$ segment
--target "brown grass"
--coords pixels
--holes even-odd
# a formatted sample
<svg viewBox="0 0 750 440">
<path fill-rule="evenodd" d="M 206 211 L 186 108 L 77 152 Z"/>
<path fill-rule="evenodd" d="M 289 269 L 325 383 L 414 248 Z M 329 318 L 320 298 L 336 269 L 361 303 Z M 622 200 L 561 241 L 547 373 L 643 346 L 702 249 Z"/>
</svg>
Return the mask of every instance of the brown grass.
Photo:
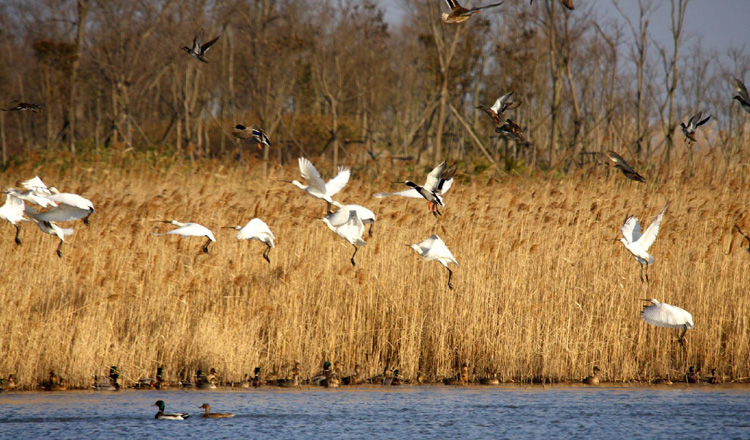
<svg viewBox="0 0 750 440">
<path fill-rule="evenodd" d="M 350 266 L 351 247 L 318 221 L 326 206 L 276 178 L 298 178 L 297 168 L 270 169 L 267 180 L 261 177 L 261 165 L 231 166 L 208 162 L 193 166 L 141 159 L 71 165 L 58 172 L 58 164 L 13 167 L 1 176 L 5 188 L 41 172 L 48 184 L 89 197 L 98 208 L 88 229 L 78 222 L 60 260 L 54 254 L 56 240 L 27 224 L 22 231 L 23 246 L 14 246 L 11 225 L 2 225 L 0 352 L 0 377 L 14 372 L 26 386 L 44 378 L 51 368 L 78 385 L 88 384 L 93 373 L 104 374 L 108 365 L 119 365 L 126 381 L 153 375 L 157 365 L 164 364 L 172 380 L 181 372 L 216 367 L 226 379 L 239 379 L 255 366 L 284 373 L 296 359 L 302 363 L 305 376 L 318 369 L 324 360 L 340 360 L 348 371 L 357 363 L 374 376 L 387 364 L 413 378 L 419 369 L 434 378 L 450 375 L 465 361 L 476 376 L 495 371 L 504 379 L 579 380 L 598 364 L 606 381 L 647 380 L 657 376 L 679 377 L 690 364 L 734 378 L 750 377 L 750 295 L 747 288 L 750 256 L 741 250 L 739 237 L 731 231 L 732 224 L 750 208 L 749 187 L 740 170 L 709 163 L 692 178 L 677 170 L 655 182 L 656 170 L 643 170 L 650 183 L 633 184 L 617 172 L 551 178 L 462 176 L 448 195 L 440 224 L 419 200 L 370 198 L 370 194 L 387 189 L 395 176 L 421 178 L 424 168 L 358 171 L 338 199 L 366 205 L 378 214 L 375 235 L 359 253 L 357 269 Z M 648 225 L 667 200 L 672 201 L 652 252 L 656 258 L 650 285 L 640 284 L 638 265 L 616 239 L 626 214 L 635 214 Z M 649 326 L 639 320 L 640 298 L 656 298 L 691 311 L 697 329 L 688 332 L 685 354 L 675 341 L 679 331 Z M 454 271 L 454 292 L 446 289 L 447 271 L 436 262 L 424 262 L 404 244 L 419 242 L 434 232 L 441 235 L 462 266 Z M 218 227 L 244 223 L 254 216 L 263 218 L 279 238 L 268 265 L 261 257 L 263 244 L 235 241 L 233 232 Z M 150 232 L 169 228 L 149 220 L 172 219 L 200 222 L 213 230 L 218 240 L 208 255 L 200 253 L 201 238 L 155 237 Z M 317 161 L 324 174 L 331 173 L 331 165 Z M 750 221 L 739 221 L 748 231 Z"/>
</svg>

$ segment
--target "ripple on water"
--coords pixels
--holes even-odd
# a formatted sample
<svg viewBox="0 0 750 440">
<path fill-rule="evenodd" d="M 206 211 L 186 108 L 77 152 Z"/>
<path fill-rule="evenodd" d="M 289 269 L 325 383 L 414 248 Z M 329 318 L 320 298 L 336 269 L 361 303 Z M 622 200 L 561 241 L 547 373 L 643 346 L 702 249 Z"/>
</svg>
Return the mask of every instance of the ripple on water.
<svg viewBox="0 0 750 440">
<path fill-rule="evenodd" d="M 457 387 L 426 386 L 390 388 L 346 388 L 335 391 L 324 390 L 198 391 L 124 391 L 118 392 L 0 393 L 0 438 L 157 438 L 161 437 L 234 439 L 270 436 L 297 439 L 323 435 L 328 439 L 362 437 L 381 439 L 462 437 L 467 438 L 579 437 L 596 438 L 750 438 L 750 388 L 730 388 L 701 386 L 662 388 L 609 387 Z M 190 412 L 191 417 L 184 421 L 157 421 L 153 402 L 166 400 L 168 411 Z M 201 419 L 198 406 L 208 402 L 216 412 L 234 412 L 236 417 L 228 419 Z"/>
</svg>

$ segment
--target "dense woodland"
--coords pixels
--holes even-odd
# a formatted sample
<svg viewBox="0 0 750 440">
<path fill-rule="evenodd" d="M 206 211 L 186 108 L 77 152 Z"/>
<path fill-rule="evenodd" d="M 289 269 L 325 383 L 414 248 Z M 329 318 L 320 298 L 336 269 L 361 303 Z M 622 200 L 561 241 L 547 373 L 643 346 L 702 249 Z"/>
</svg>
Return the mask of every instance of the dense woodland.
<svg viewBox="0 0 750 440">
<path fill-rule="evenodd" d="M 6 109 L 15 100 L 42 104 L 42 112 L 0 112 L 3 164 L 32 150 L 79 152 L 109 149 L 155 150 L 191 158 L 254 156 L 286 163 L 300 155 L 325 156 L 334 163 L 358 164 L 367 160 L 410 157 L 430 164 L 447 157 L 518 171 L 535 169 L 569 171 L 598 158 L 590 153 L 615 149 L 631 160 L 659 165 L 678 159 L 690 163 L 696 153 L 722 155 L 727 162 L 737 162 L 742 153 L 748 116 L 733 99 L 732 77 L 745 79 L 750 57 L 745 48 L 728 48 L 721 54 L 704 50 L 699 37 L 687 35 L 682 26 L 689 0 L 638 0 L 641 16 L 604 17 L 597 9 L 598 2 L 582 1 L 570 12 L 554 0 L 534 2 L 510 0 L 457 26 L 443 23 L 439 15 L 447 9 L 443 1 L 404 0 L 401 23 L 387 23 L 382 3 L 374 0 L 76 0 L 12 0 L 0 3 L 0 99 Z M 528 131 L 526 143 L 498 137 L 491 120 L 474 106 L 487 105 L 510 90 L 522 106 L 507 114 Z M 275 148 L 261 152 L 251 144 L 238 144 L 230 132 L 235 123 L 263 126 Z M 678 124 L 700 109 L 714 115 L 693 146 L 684 143 Z M 203 64 L 182 51 L 202 28 L 207 39 L 221 35 Z M 657 41 L 652 37 L 653 13 L 657 6 L 671 10 L 672 41 Z"/>
</svg>

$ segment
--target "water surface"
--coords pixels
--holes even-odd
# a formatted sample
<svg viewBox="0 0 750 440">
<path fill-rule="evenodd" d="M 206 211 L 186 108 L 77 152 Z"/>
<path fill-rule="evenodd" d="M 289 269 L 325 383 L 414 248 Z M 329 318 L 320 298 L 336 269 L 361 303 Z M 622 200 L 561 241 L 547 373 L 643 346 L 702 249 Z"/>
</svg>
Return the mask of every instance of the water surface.
<svg viewBox="0 0 750 440">
<path fill-rule="evenodd" d="M 397 438 L 640 438 L 644 439 L 667 438 L 750 438 L 750 387 L 701 386 L 643 387 L 594 387 L 572 386 L 454 387 L 436 386 L 383 388 L 379 387 L 289 390 L 282 389 L 190 391 L 150 391 L 31 393 L 0 393 L 0 438 L 207 438 L 228 439 L 273 437 L 295 439 L 319 437 L 392 439 Z M 186 421 L 155 420 L 156 407 L 151 405 L 159 398 L 167 403 L 167 411 L 189 412 L 192 416 Z M 214 412 L 234 412 L 236 416 L 230 419 L 201 419 L 198 406 L 209 402 Z"/>
</svg>

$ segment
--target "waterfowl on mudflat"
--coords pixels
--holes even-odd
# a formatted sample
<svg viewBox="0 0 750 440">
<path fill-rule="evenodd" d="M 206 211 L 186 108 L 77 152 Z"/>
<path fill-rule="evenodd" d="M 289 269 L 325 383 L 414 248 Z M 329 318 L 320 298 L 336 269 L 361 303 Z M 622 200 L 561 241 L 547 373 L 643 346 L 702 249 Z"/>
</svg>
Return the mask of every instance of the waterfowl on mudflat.
<svg viewBox="0 0 750 440">
<path fill-rule="evenodd" d="M 234 417 L 234 413 L 212 413 L 210 408 L 210 404 L 205 403 L 198 408 L 200 409 L 205 409 L 205 413 L 201 415 L 201 418 L 229 418 Z"/>
<path fill-rule="evenodd" d="M 155 416 L 155 419 L 162 420 L 184 420 L 190 417 L 188 413 L 164 413 L 165 406 L 165 402 L 163 400 L 159 400 L 152 406 L 157 406 L 159 409 Z"/>
<path fill-rule="evenodd" d="M 499 385 L 499 380 L 497 377 L 497 373 L 493 373 L 491 376 L 485 377 L 479 379 L 479 383 L 483 385 Z"/>
<path fill-rule="evenodd" d="M 400 373 L 398 369 L 394 369 L 392 373 L 388 376 L 384 378 L 382 384 L 386 386 L 394 386 L 401 385 L 401 380 L 399 377 Z"/>
<path fill-rule="evenodd" d="M 248 127 L 238 124 L 233 128 L 232 134 L 236 137 L 243 140 L 249 140 L 251 139 L 257 142 L 257 147 L 261 150 L 266 147 L 271 147 L 269 138 L 261 128 L 255 125 Z"/>
<path fill-rule="evenodd" d="M 688 383 L 698 383 L 700 380 L 700 374 L 699 372 L 695 370 L 694 366 L 689 366 L 689 369 L 685 376 L 687 384 Z"/>
<path fill-rule="evenodd" d="M 446 0 L 447 5 L 451 8 L 451 13 L 442 13 L 442 18 L 445 23 L 461 23 L 469 19 L 472 15 L 480 12 L 481 10 L 502 5 L 503 2 L 467 9 L 460 5 L 457 0 Z"/>
<path fill-rule="evenodd" d="M 613 151 L 608 151 L 606 154 L 610 160 L 614 163 L 614 167 L 621 170 L 621 171 L 628 179 L 645 183 L 645 178 L 635 171 L 623 158 Z"/>
<path fill-rule="evenodd" d="M 711 375 L 705 378 L 706 382 L 710 384 L 719 384 L 723 383 L 723 379 L 719 376 L 716 374 L 716 370 L 714 367 L 711 371 Z"/>
<path fill-rule="evenodd" d="M 361 372 L 361 366 L 357 363 L 354 368 L 354 374 L 342 378 L 342 385 L 358 385 L 364 383 L 364 378 Z"/>
<path fill-rule="evenodd" d="M 276 385 L 282 387 L 296 387 L 300 385 L 299 371 L 300 363 L 296 361 L 292 370 L 291 378 L 281 378 L 276 381 Z"/>
<path fill-rule="evenodd" d="M 587 377 L 582 380 L 583 383 L 589 385 L 595 385 L 600 383 L 600 378 L 599 376 L 600 370 L 598 366 L 594 366 L 593 369 L 593 373 L 592 375 Z"/>
<path fill-rule="evenodd" d="M 204 63 L 208 63 L 208 61 L 205 57 L 206 54 L 211 47 L 221 36 L 218 36 L 204 44 L 202 43 L 203 37 L 203 31 L 201 30 L 195 35 L 192 47 L 190 48 L 185 45 L 182 49 L 195 58 Z"/>
<path fill-rule="evenodd" d="M 67 383 L 65 379 L 55 373 L 54 370 L 50 370 L 49 377 L 47 381 L 42 384 L 42 389 L 49 391 L 62 391 L 67 390 Z"/>
<path fill-rule="evenodd" d="M 510 100 L 513 92 L 509 92 L 496 100 L 492 107 L 488 108 L 482 105 L 474 107 L 485 112 L 492 118 L 496 126 L 500 126 L 502 117 L 504 112 L 509 109 L 513 109 L 519 106 L 521 102 Z"/>
<path fill-rule="evenodd" d="M 449 378 L 445 378 L 443 381 L 445 385 L 467 385 L 469 381 L 469 377 L 468 366 L 466 363 L 463 363 L 460 372 L 454 377 Z"/>
<path fill-rule="evenodd" d="M 38 114 L 41 110 L 41 105 L 32 103 L 23 102 L 16 100 L 11 102 L 14 103 L 14 107 L 6 109 L 1 109 L 4 111 L 30 111 Z"/>
<path fill-rule="evenodd" d="M 261 385 L 261 379 L 260 375 L 261 369 L 260 367 L 255 367 L 254 372 L 254 376 L 252 379 L 251 384 L 253 388 L 259 388 Z"/>
<path fill-rule="evenodd" d="M 750 96 L 748 93 L 748 91 L 743 82 L 736 78 L 735 77 L 734 82 L 735 88 L 738 94 L 732 98 L 739 102 L 741 106 L 744 111 L 750 114 Z"/>
<path fill-rule="evenodd" d="M 696 129 L 710 120 L 711 115 L 707 116 L 708 117 L 701 119 L 704 112 L 700 111 L 691 117 L 688 121 L 687 125 L 681 122 L 680 125 L 681 129 L 687 140 L 694 142 L 696 142 L 695 133 Z"/>
</svg>

